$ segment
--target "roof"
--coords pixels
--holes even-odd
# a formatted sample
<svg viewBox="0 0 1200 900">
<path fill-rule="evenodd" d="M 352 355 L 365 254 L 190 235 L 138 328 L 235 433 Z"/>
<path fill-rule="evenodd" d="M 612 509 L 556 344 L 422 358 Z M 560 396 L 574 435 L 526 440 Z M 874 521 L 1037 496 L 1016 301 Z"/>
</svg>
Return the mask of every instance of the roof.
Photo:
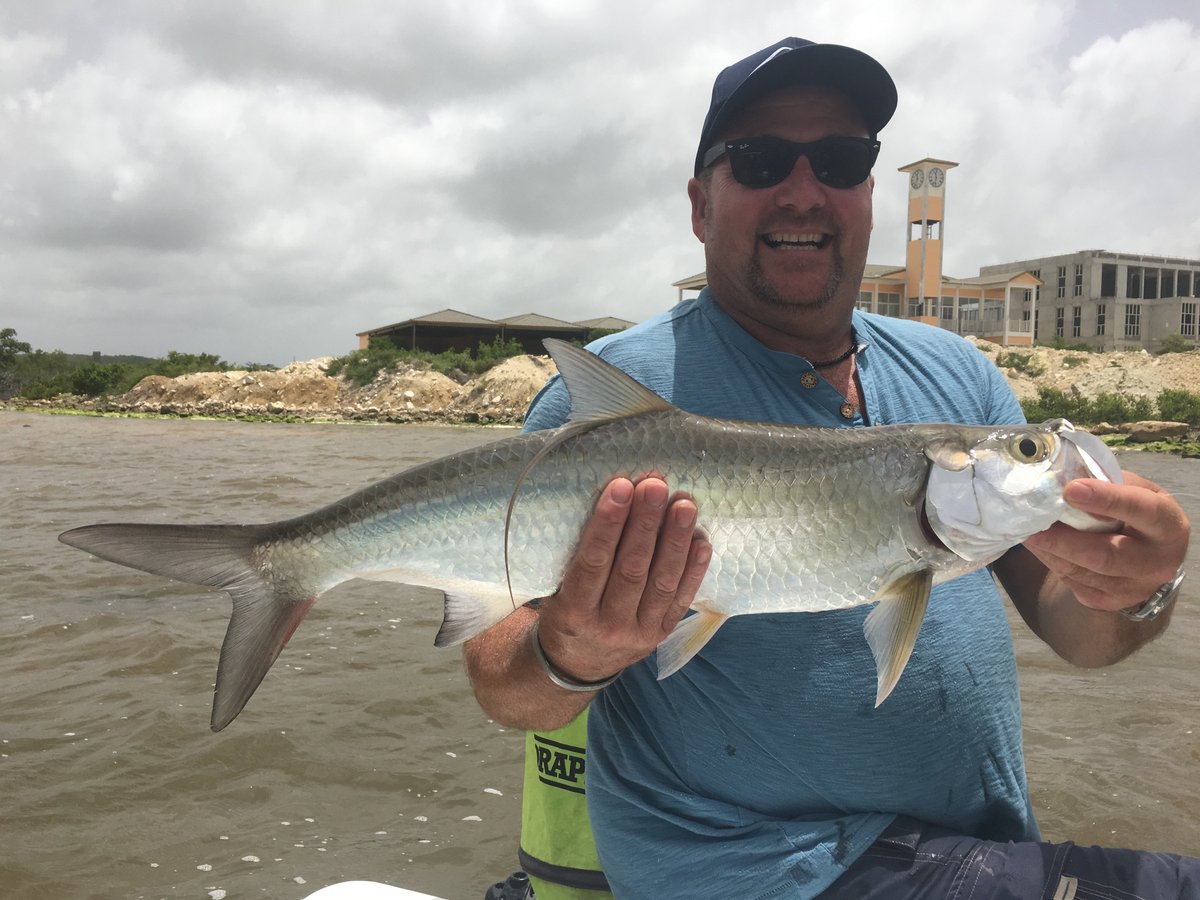
<svg viewBox="0 0 1200 900">
<path fill-rule="evenodd" d="M 357 335 L 370 335 L 419 324 L 428 325 L 444 325 L 467 326 L 494 328 L 499 327 L 498 322 L 449 308 L 440 311 L 391 324 L 370 329 L 357 333 Z"/>
<path fill-rule="evenodd" d="M 863 279 L 873 279 L 883 278 L 891 276 L 903 277 L 906 270 L 904 266 L 868 264 L 864 267 Z"/>
<path fill-rule="evenodd" d="M 575 330 L 581 327 L 577 324 L 531 312 L 498 320 L 498 323 L 508 327 L 537 329 L 541 330 L 548 329 L 562 329 Z"/>
<path fill-rule="evenodd" d="M 607 317 L 595 318 L 576 322 L 575 324 L 589 329 L 612 330 L 622 330 L 628 328 L 633 327 L 636 323 L 616 317 L 608 316 Z"/>
</svg>

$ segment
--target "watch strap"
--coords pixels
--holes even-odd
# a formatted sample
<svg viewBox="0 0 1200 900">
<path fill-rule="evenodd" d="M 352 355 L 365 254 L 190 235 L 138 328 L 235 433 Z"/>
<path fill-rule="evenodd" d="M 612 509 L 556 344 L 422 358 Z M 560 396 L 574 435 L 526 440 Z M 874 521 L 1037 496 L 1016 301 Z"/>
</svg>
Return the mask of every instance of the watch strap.
<svg viewBox="0 0 1200 900">
<path fill-rule="evenodd" d="M 1132 621 L 1143 622 L 1152 621 L 1160 616 L 1174 601 L 1178 595 L 1182 583 L 1185 577 L 1185 570 L 1181 567 L 1173 580 L 1162 585 L 1146 600 L 1136 606 L 1118 611 L 1122 616 Z"/>
</svg>

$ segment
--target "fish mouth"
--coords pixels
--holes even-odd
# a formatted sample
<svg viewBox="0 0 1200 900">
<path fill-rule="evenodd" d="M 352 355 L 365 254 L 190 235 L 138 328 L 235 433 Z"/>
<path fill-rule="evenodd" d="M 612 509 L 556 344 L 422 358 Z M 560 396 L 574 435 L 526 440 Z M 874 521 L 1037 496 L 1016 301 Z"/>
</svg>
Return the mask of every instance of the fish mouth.
<svg viewBox="0 0 1200 900">
<path fill-rule="evenodd" d="M 769 247 L 773 249 L 804 251 L 813 251 L 823 249 L 831 241 L 831 235 L 821 232 L 769 232 L 761 236 L 760 240 Z"/>
</svg>

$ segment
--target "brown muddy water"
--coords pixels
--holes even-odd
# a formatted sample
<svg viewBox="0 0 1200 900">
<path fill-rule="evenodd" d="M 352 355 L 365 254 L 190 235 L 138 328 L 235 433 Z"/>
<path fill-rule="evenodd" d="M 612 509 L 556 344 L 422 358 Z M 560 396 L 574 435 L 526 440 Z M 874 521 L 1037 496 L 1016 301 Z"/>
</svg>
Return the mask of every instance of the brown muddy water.
<svg viewBox="0 0 1200 900">
<path fill-rule="evenodd" d="M 227 596 L 102 563 L 56 542 L 59 531 L 99 521 L 265 521 L 305 512 L 410 465 L 510 434 L 496 429 L 123 419 L 0 412 L 0 788 L 3 798 L 0 898 L 300 898 L 336 880 L 370 879 L 464 900 L 474 900 L 516 866 L 523 735 L 490 722 L 474 704 L 456 651 L 431 646 L 441 617 L 438 593 L 357 581 L 338 588 L 313 609 L 242 715 L 220 735 L 208 731 L 212 681 L 229 611 Z M 1013 619 L 1021 668 L 1031 792 L 1046 837 L 1200 854 L 1200 556 L 1193 547 L 1190 578 L 1169 634 L 1133 658 L 1108 670 L 1085 672 L 1067 667 Z M 1172 490 L 1200 523 L 1200 461 L 1126 452 L 1120 462 Z"/>
</svg>

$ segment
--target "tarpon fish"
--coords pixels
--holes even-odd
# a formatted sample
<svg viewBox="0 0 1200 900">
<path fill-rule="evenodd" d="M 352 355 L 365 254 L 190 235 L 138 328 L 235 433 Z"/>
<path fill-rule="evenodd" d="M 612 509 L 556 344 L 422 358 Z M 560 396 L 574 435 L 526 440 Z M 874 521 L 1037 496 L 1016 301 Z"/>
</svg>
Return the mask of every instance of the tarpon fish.
<svg viewBox="0 0 1200 900">
<path fill-rule="evenodd" d="M 853 428 L 804 427 L 706 418 L 677 409 L 595 355 L 561 341 L 545 342 L 567 384 L 573 409 L 560 429 L 520 435 L 413 467 L 312 513 L 284 521 L 257 525 L 99 524 L 67 531 L 59 539 L 101 558 L 173 579 L 223 589 L 232 596 L 233 610 L 219 660 L 211 727 L 218 732 L 238 715 L 316 599 L 345 580 L 363 578 L 434 587 L 445 593 L 445 618 L 434 643 L 456 645 L 497 623 L 523 601 L 552 594 L 599 491 L 615 474 L 665 473 L 674 489 L 692 494 L 714 553 L 693 610 L 656 651 L 660 679 L 685 666 L 730 616 L 767 612 L 814 613 L 878 601 L 864 628 L 877 667 L 877 705 L 892 691 L 911 653 L 932 585 L 985 565 L 1016 544 L 1060 520 L 1093 531 L 1114 526 L 1070 508 L 1061 497 L 1064 484 L 1080 476 L 1120 481 L 1120 468 L 1103 442 L 1063 421 L 1007 427 L 919 424 Z"/>
</svg>

